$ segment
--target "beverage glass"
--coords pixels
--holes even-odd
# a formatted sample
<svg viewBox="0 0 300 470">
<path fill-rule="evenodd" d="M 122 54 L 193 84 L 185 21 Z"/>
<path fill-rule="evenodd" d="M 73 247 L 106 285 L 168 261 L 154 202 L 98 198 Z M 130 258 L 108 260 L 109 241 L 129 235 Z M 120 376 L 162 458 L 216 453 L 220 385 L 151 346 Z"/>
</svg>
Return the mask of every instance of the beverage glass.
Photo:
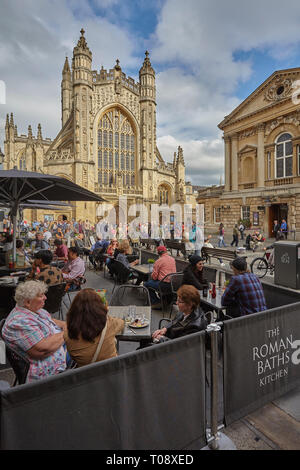
<svg viewBox="0 0 300 470">
<path fill-rule="evenodd" d="M 134 305 L 130 305 L 128 308 L 128 316 L 132 318 L 133 321 L 136 317 L 136 306 Z"/>
</svg>

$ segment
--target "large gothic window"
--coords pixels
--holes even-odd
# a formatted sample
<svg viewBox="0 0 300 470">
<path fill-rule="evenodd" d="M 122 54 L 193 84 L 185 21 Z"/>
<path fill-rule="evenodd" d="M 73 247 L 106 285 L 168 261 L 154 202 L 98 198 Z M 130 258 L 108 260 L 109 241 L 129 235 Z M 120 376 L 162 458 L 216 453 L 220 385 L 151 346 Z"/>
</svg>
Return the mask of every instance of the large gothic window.
<svg viewBox="0 0 300 470">
<path fill-rule="evenodd" d="M 122 175 L 123 186 L 135 186 L 135 137 L 133 129 L 128 119 L 120 110 L 116 108 L 105 113 L 99 122 L 98 129 L 98 184 L 112 185 L 116 182 L 118 173 Z"/>
<path fill-rule="evenodd" d="M 292 176 L 293 172 L 293 152 L 292 137 L 289 133 L 284 133 L 277 138 L 276 143 L 276 178 L 287 177 Z"/>
<path fill-rule="evenodd" d="M 163 184 L 159 186 L 158 190 L 158 194 L 159 204 L 168 204 L 170 203 L 170 199 L 169 188 L 165 185 Z"/>
<path fill-rule="evenodd" d="M 25 151 L 23 151 L 20 156 L 19 159 L 19 169 L 22 170 L 26 170 L 26 160 Z"/>
</svg>

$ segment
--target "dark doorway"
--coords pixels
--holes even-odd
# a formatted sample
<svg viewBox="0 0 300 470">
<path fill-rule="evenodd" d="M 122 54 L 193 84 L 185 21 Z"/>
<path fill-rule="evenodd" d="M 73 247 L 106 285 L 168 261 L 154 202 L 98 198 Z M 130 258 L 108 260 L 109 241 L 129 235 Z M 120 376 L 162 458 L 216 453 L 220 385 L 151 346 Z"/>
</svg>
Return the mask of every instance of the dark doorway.
<svg viewBox="0 0 300 470">
<path fill-rule="evenodd" d="M 274 237 L 273 230 L 274 220 L 275 220 L 279 221 L 278 222 L 280 226 L 282 219 L 285 219 L 288 225 L 288 206 L 285 202 L 284 204 L 272 204 L 269 208 L 269 237 Z"/>
</svg>

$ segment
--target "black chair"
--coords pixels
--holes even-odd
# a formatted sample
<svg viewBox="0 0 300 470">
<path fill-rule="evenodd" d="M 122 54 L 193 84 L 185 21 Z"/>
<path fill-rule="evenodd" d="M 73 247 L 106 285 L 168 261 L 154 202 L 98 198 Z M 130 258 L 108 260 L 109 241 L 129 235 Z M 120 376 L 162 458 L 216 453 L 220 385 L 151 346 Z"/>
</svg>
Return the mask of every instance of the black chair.
<svg viewBox="0 0 300 470">
<path fill-rule="evenodd" d="M 177 299 L 177 292 L 178 288 L 182 285 L 183 276 L 183 272 L 179 272 L 177 273 L 170 273 L 165 276 L 161 281 L 159 285 L 159 295 L 161 302 L 163 311 L 169 311 L 169 317 L 171 318 L 173 307 L 176 303 Z"/>
<path fill-rule="evenodd" d="M 6 318 L 15 306 L 16 304 L 14 297 L 15 297 L 16 286 L 12 285 L 6 286 L 2 284 L 0 287 L 0 318 Z"/>
<path fill-rule="evenodd" d="M 148 289 L 146 287 L 142 286 L 129 284 L 125 284 L 120 286 L 115 290 L 110 302 L 109 306 L 126 306 L 130 305 L 143 306 L 151 306 L 150 298 Z"/>
<path fill-rule="evenodd" d="M 63 283 L 56 284 L 48 286 L 48 290 L 46 294 L 47 298 L 45 302 L 45 306 L 43 307 L 51 314 L 55 314 L 53 313 L 59 312 L 59 319 L 63 319 L 62 312 L 62 300 L 65 294 L 66 283 L 65 282 Z"/>
<path fill-rule="evenodd" d="M 128 268 L 122 263 L 116 260 L 112 260 L 113 265 L 110 267 L 110 271 L 113 275 L 114 282 L 114 286 L 112 292 L 113 293 L 114 293 L 115 287 L 119 284 L 126 284 L 130 279 L 134 279 L 136 278 L 131 270 Z"/>
<path fill-rule="evenodd" d="M 4 341 L 6 348 L 6 355 L 9 362 L 15 374 L 15 379 L 13 384 L 13 388 L 17 384 L 21 385 L 25 383 L 29 371 L 30 363 L 27 359 L 23 357 L 9 346 L 5 341 L 2 335 L 2 330 L 6 319 L 2 319 L 0 323 L 0 338 Z"/>
</svg>

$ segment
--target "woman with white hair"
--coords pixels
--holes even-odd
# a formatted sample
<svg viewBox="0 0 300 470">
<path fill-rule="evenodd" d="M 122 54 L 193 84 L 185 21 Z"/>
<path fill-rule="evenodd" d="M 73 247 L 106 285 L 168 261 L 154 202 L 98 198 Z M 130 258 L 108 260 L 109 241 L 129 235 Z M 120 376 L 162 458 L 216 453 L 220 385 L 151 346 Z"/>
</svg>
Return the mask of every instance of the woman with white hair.
<svg viewBox="0 0 300 470">
<path fill-rule="evenodd" d="M 43 309 L 46 298 L 45 294 L 47 290 L 46 284 L 40 281 L 31 280 L 24 283 L 20 283 L 17 288 L 15 294 L 16 306 L 10 313 L 5 322 L 2 332 L 3 339 L 10 347 L 29 360 L 30 366 L 26 381 L 30 382 L 63 372 L 66 368 L 66 353 L 64 347 L 64 336 L 65 322 L 59 320 L 53 319 L 49 313 Z"/>
</svg>

